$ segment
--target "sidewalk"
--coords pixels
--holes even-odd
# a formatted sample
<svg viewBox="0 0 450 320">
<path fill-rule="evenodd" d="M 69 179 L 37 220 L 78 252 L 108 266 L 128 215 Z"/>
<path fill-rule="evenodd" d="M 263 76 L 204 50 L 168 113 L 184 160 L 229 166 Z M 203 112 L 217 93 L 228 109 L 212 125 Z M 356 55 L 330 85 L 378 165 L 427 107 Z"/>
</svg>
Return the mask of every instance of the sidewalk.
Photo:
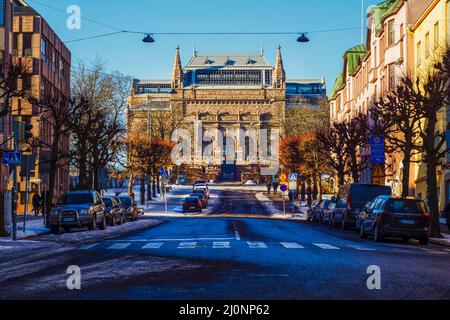
<svg viewBox="0 0 450 320">
<path fill-rule="evenodd" d="M 441 219 L 441 231 L 444 238 L 440 239 L 432 238 L 430 240 L 431 243 L 440 245 L 450 247 L 450 235 L 449 230 L 445 223 L 445 219 Z"/>
<path fill-rule="evenodd" d="M 283 205 L 283 198 L 281 193 L 268 195 L 267 192 L 260 192 L 256 194 L 256 198 L 266 207 L 266 210 L 272 214 L 272 217 L 293 219 L 297 219 L 306 220 L 306 212 L 308 208 L 306 206 L 306 202 L 294 201 L 294 211 L 290 204 L 288 197 L 285 197 L 285 202 Z"/>
<path fill-rule="evenodd" d="M 27 213 L 25 223 L 25 233 L 23 229 L 24 225 L 24 215 L 17 215 L 17 239 L 20 240 L 37 235 L 49 233 L 49 229 L 45 228 L 44 223 L 44 218 L 41 216 L 35 218 L 34 213 Z M 0 240 L 6 240 L 12 238 L 12 225 L 8 225 L 6 229 L 10 233 L 10 237 L 0 238 Z"/>
</svg>

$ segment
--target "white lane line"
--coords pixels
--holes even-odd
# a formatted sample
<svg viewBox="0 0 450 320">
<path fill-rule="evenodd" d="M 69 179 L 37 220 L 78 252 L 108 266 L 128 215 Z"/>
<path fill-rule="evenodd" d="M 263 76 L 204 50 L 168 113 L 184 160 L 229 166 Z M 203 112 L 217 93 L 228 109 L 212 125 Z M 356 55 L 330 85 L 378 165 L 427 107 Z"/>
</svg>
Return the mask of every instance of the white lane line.
<svg viewBox="0 0 450 320">
<path fill-rule="evenodd" d="M 376 249 L 372 248 L 371 248 L 360 246 L 349 245 L 349 246 L 347 247 L 352 248 L 359 251 L 376 251 Z"/>
<path fill-rule="evenodd" d="M 240 241 L 241 239 L 240 235 L 238 231 L 239 230 L 235 230 L 235 237 L 237 241 Z"/>
<path fill-rule="evenodd" d="M 90 244 L 92 245 L 87 245 L 80 248 L 80 250 L 89 250 L 97 246 L 99 244 Z"/>
<path fill-rule="evenodd" d="M 262 249 L 267 248 L 267 245 L 263 242 L 247 242 L 247 243 L 249 247 L 249 248 L 256 249 Z"/>
<path fill-rule="evenodd" d="M 112 240 L 110 241 L 119 242 L 178 242 L 199 241 L 220 241 L 233 240 L 236 238 L 227 237 L 229 238 L 185 238 L 187 239 L 182 238 L 178 238 L 158 239 L 137 239 L 117 240 Z"/>
<path fill-rule="evenodd" d="M 130 246 L 132 244 L 130 243 L 117 243 L 113 245 L 111 245 L 111 246 L 106 249 L 108 250 L 123 250 Z"/>
<path fill-rule="evenodd" d="M 177 249 L 192 249 L 197 248 L 197 242 L 181 242 L 178 247 Z"/>
<path fill-rule="evenodd" d="M 165 244 L 161 242 L 156 242 L 154 243 L 149 243 L 143 246 L 142 249 L 159 249 Z"/>
<path fill-rule="evenodd" d="M 213 242 L 213 249 L 229 249 L 230 247 L 230 242 Z"/>
<path fill-rule="evenodd" d="M 15 248 L 11 246 L 0 246 L 0 250 L 10 250 Z"/>
<path fill-rule="evenodd" d="M 313 245 L 325 250 L 340 250 L 340 248 L 327 244 L 313 243 Z"/>
<path fill-rule="evenodd" d="M 304 249 L 304 246 L 297 244 L 299 243 L 291 242 L 280 242 L 280 244 L 284 247 L 288 249 Z"/>
</svg>

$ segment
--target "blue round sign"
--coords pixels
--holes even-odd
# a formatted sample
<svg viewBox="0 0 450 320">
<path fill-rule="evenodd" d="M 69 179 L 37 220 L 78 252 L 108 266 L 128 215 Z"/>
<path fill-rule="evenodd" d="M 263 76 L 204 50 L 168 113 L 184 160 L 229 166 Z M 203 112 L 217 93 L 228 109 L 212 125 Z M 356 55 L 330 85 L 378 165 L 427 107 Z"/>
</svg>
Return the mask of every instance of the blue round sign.
<svg viewBox="0 0 450 320">
<path fill-rule="evenodd" d="M 287 185 L 284 184 L 280 186 L 280 190 L 283 192 L 286 192 L 288 189 Z"/>
</svg>

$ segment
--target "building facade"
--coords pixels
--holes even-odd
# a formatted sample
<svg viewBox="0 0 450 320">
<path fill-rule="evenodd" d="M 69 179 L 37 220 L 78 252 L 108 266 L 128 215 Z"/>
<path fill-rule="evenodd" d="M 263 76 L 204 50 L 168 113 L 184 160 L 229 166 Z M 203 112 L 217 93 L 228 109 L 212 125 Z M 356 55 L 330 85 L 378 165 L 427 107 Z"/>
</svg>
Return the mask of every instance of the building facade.
<svg viewBox="0 0 450 320">
<path fill-rule="evenodd" d="M 163 121 L 169 129 L 165 136 L 170 138 L 176 129 L 181 130 L 190 138 L 190 150 L 181 157 L 178 165 L 196 169 L 212 180 L 231 181 L 258 180 L 279 163 L 277 141 L 284 133 L 285 110 L 288 97 L 303 96 L 312 99 L 325 96 L 325 83 L 321 80 L 317 82 L 302 80 L 287 82 L 280 47 L 278 51 L 275 66 L 271 66 L 266 60 L 262 52 L 258 54 L 242 54 L 216 55 L 198 54 L 195 49 L 192 57 L 184 68 L 181 63 L 179 48 L 177 49 L 170 81 L 134 81 L 128 105 L 128 122 L 129 132 L 138 131 L 153 134 L 166 132 L 160 127 Z M 165 112 L 177 119 L 170 124 L 157 118 Z"/>
<path fill-rule="evenodd" d="M 411 36 L 413 40 L 412 61 L 413 74 L 418 77 L 425 76 L 433 64 L 450 45 L 450 2 L 447 0 L 433 0 L 411 27 Z M 438 188 L 437 192 L 439 200 L 440 209 L 443 210 L 450 201 L 450 154 L 447 153 L 447 157 L 443 161 L 437 172 Z M 415 187 L 415 196 L 425 198 L 427 193 L 426 176 L 426 167 L 424 163 L 414 163 L 413 176 Z M 438 126 L 439 132 L 443 132 L 447 131 L 447 142 L 443 149 L 446 150 L 450 144 L 450 133 L 449 128 L 450 110 L 450 106 L 443 108 L 438 117 Z M 415 160 L 420 161 L 423 155 L 419 155 Z"/>
<path fill-rule="evenodd" d="M 373 7 L 367 15 L 367 36 L 366 43 L 358 45 L 348 50 L 344 55 L 344 70 L 337 78 L 329 97 L 330 101 L 330 107 L 331 123 L 349 121 L 359 114 L 369 116 L 369 111 L 373 101 L 387 92 L 396 85 L 397 79 L 402 76 L 412 74 L 411 62 L 413 58 L 411 50 L 413 42 L 409 29 L 431 2 L 433 0 L 387 0 Z M 386 184 L 392 187 L 394 194 L 401 194 L 401 184 L 403 172 L 402 160 L 399 154 L 393 153 L 386 156 Z M 360 183 L 371 183 L 373 167 L 371 163 L 370 147 L 368 146 L 357 151 L 362 159 L 367 165 L 361 172 Z M 411 180 L 409 193 L 414 194 L 414 184 Z"/>
<path fill-rule="evenodd" d="M 31 7 L 23 3 L 16 3 L 14 14 L 12 48 L 14 61 L 26 66 L 27 76 L 17 86 L 28 94 L 38 100 L 49 96 L 58 97 L 70 98 L 70 77 L 71 53 L 40 14 Z M 37 105 L 31 104 L 27 99 L 15 98 L 12 105 L 12 115 L 19 121 L 33 124 L 33 135 L 40 142 L 40 146 L 36 146 L 24 153 L 22 164 L 18 171 L 19 183 L 18 213 L 23 213 L 25 209 L 25 203 L 28 202 L 28 210 L 31 210 L 30 202 L 35 193 L 41 194 L 49 189 L 49 178 L 50 170 L 49 161 L 51 157 L 50 147 L 52 142 L 52 118 Z M 57 174 L 54 193 L 56 197 L 69 190 L 69 163 L 60 163 Z M 61 151 L 69 153 L 69 136 L 64 136 L 61 143 Z M 27 193 L 27 172 L 29 183 L 29 193 Z"/>
<path fill-rule="evenodd" d="M 12 61 L 12 40 L 13 30 L 12 26 L 13 20 L 13 10 L 14 2 L 11 0 L 1 0 L 0 3 L 0 70 L 2 79 L 6 78 L 8 73 L 8 69 Z M 10 150 L 12 146 L 11 138 L 13 129 L 12 126 L 12 119 L 11 114 L 0 116 L 0 150 Z M 6 190 L 9 174 L 9 170 L 7 167 L 0 163 L 0 191 Z M 4 101 L 0 101 L 0 110 L 4 110 L 5 106 Z M 4 196 L 2 191 L 0 197 Z"/>
<path fill-rule="evenodd" d="M 449 29 L 450 9 L 448 0 L 387 0 L 372 8 L 368 16 L 368 28 L 367 41 L 365 45 L 359 45 L 347 51 L 344 55 L 344 70 L 337 78 L 329 97 L 331 119 L 332 123 L 337 122 L 349 121 L 360 113 L 367 115 L 374 99 L 378 98 L 395 86 L 398 78 L 405 75 L 413 77 L 420 76 L 421 72 L 426 72 L 432 65 L 432 61 L 440 55 L 450 42 Z M 402 194 L 401 185 L 403 170 L 401 154 L 386 155 L 386 184 L 392 186 L 394 194 Z M 411 166 L 409 189 L 409 194 L 421 197 L 426 197 L 426 177 L 424 164 L 413 164 Z M 448 165 L 448 158 L 438 171 L 440 205 L 441 211 L 450 200 L 450 189 Z M 440 117 L 440 130 L 445 131 L 448 126 L 448 108 L 444 109 Z M 372 183 L 371 174 L 373 167 L 369 167 L 361 172 L 361 183 Z M 370 148 L 366 147 L 359 151 L 362 158 L 370 162 Z"/>
</svg>

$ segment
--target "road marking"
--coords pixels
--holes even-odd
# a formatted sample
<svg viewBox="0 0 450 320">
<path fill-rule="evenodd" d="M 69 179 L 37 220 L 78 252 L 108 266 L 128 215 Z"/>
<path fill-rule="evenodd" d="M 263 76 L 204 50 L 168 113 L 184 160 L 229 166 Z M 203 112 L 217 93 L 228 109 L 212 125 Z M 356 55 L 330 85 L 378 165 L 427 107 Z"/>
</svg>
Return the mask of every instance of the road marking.
<svg viewBox="0 0 450 320">
<path fill-rule="evenodd" d="M 117 243 L 113 245 L 111 245 L 111 246 L 106 249 L 108 250 L 123 250 L 130 246 L 132 244 L 130 243 Z"/>
<path fill-rule="evenodd" d="M 181 242 L 178 247 L 178 249 L 192 249 L 197 248 L 197 242 Z"/>
<path fill-rule="evenodd" d="M 155 242 L 153 243 L 149 243 L 142 247 L 142 249 L 159 249 L 165 244 L 161 242 Z"/>
<path fill-rule="evenodd" d="M 229 249 L 230 247 L 230 242 L 214 242 L 213 245 L 213 249 Z"/>
<path fill-rule="evenodd" d="M 253 249 L 258 249 L 267 248 L 267 245 L 263 242 L 247 242 L 248 246 Z"/>
<path fill-rule="evenodd" d="M 319 244 L 313 243 L 313 245 L 325 250 L 340 250 L 340 248 L 327 244 Z"/>
<path fill-rule="evenodd" d="M 138 239 L 118 240 L 112 240 L 115 242 L 122 242 L 120 241 L 127 242 L 179 242 L 200 241 L 220 241 L 233 240 L 236 238 L 229 237 L 227 238 L 186 238 L 188 239 L 178 238 L 158 239 Z"/>
<path fill-rule="evenodd" d="M 240 235 L 238 231 L 239 230 L 235 230 L 235 237 L 237 241 L 240 241 L 241 239 Z"/>
<path fill-rule="evenodd" d="M 11 246 L 0 246 L 0 250 L 10 250 L 15 248 Z"/>
<path fill-rule="evenodd" d="M 89 250 L 93 248 L 99 244 L 90 244 L 92 245 L 87 245 L 80 248 L 80 250 Z"/>
<path fill-rule="evenodd" d="M 281 245 L 288 249 L 303 249 L 305 248 L 301 245 L 298 245 L 300 244 L 293 242 L 295 243 L 289 242 L 280 242 Z"/>
<path fill-rule="evenodd" d="M 350 245 L 347 247 L 355 249 L 359 251 L 376 251 L 376 249 L 372 248 L 364 247 L 360 246 L 356 246 Z"/>
</svg>

